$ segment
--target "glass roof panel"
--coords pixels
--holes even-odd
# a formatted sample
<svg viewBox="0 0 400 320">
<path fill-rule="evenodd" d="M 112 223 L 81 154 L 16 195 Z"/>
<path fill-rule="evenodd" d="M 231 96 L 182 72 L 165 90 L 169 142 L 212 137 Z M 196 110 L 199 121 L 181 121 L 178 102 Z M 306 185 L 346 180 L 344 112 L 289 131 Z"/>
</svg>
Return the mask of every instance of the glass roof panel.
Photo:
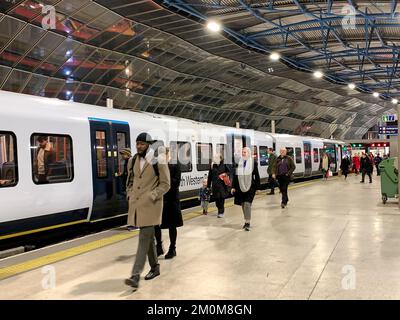
<svg viewBox="0 0 400 320">
<path fill-rule="evenodd" d="M 71 77 L 72 77 L 77 80 L 81 81 L 83 78 L 87 77 L 89 73 L 94 72 L 98 73 L 100 70 L 100 72 L 104 72 L 107 68 L 102 62 L 110 52 L 101 49 L 97 49 L 93 51 L 93 52 L 90 56 L 86 56 L 87 58 L 86 60 L 81 63 L 77 69 L 71 72 Z"/>
<path fill-rule="evenodd" d="M 61 66 L 63 64 L 69 59 L 76 57 L 76 51 L 80 44 L 72 39 L 66 38 L 63 43 L 56 48 L 47 59 L 44 63 L 40 65 L 36 72 L 39 73 L 49 75 L 53 75 Z"/>
<path fill-rule="evenodd" d="M 37 95 L 41 96 L 44 95 L 43 88 L 48 80 L 49 80 L 49 78 L 44 76 L 33 74 L 23 90 L 22 93 L 27 94 Z"/>
<path fill-rule="evenodd" d="M 19 63 L 16 67 L 23 70 L 32 71 L 63 41 L 63 38 L 53 33 L 47 33 L 26 55 Z"/>
<path fill-rule="evenodd" d="M 2 90 L 10 91 L 15 92 L 20 92 L 23 88 L 26 82 L 29 78 L 30 74 L 26 72 L 15 69 L 14 68 L 11 74 L 3 85 Z"/>
<path fill-rule="evenodd" d="M 57 4 L 55 8 L 57 12 L 59 12 L 67 16 L 69 16 L 74 13 L 79 9 L 86 5 L 91 1 L 89 0 L 65 0 L 58 4 Z"/>
<path fill-rule="evenodd" d="M 8 43 L 12 37 L 14 37 L 22 28 L 26 24 L 22 22 L 8 16 L 5 16 L 0 22 L 0 49 Z"/>
<path fill-rule="evenodd" d="M 27 25 L 18 35 L 7 47 L 1 54 L 0 59 L 0 64 L 11 66 L 18 62 L 25 53 L 31 48 L 32 44 L 36 42 L 45 34 L 45 30 L 33 26 Z"/>
<path fill-rule="evenodd" d="M 12 69 L 8 67 L 2 66 L 0 64 L 0 88 L 2 84 L 8 75 L 11 71 Z"/>
<path fill-rule="evenodd" d="M 58 77 L 62 77 L 63 78 L 72 76 L 77 78 L 79 81 L 79 77 L 77 77 L 74 73 L 74 72 L 81 64 L 85 63 L 85 62 L 95 50 L 95 48 L 83 45 L 81 45 L 69 59 L 62 65 L 61 69 L 58 70 L 57 75 Z M 85 73 L 82 74 L 85 75 Z"/>
<path fill-rule="evenodd" d="M 5 12 L 9 10 L 14 6 L 18 4 L 18 3 L 22 1 L 23 0 L 2 0 L 4 1 L 0 1 L 0 12 Z"/>
<path fill-rule="evenodd" d="M 113 50 L 116 47 L 128 41 L 131 37 L 135 35 L 134 27 L 133 29 L 134 24 L 127 20 L 123 19 L 118 21 L 107 28 L 101 33 L 94 38 L 89 41 L 88 43 L 93 45 L 100 46 Z"/>
</svg>

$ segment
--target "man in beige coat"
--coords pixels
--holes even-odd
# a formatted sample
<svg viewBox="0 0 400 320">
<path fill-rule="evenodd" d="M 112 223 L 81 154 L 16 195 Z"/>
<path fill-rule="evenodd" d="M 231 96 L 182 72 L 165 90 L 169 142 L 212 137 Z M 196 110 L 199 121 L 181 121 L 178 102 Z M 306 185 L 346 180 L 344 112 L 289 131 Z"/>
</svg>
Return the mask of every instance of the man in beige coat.
<svg viewBox="0 0 400 320">
<path fill-rule="evenodd" d="M 168 166 L 164 155 L 154 156 L 154 150 L 150 149 L 150 145 L 153 141 L 148 133 L 142 133 L 137 136 L 136 142 L 137 154 L 128 161 L 127 195 L 129 203 L 128 224 L 139 227 L 139 242 L 135 261 L 130 278 L 125 280 L 125 284 L 137 289 L 139 285 L 140 275 L 143 271 L 147 255 L 151 269 L 144 279 L 146 280 L 152 279 L 160 274 L 160 268 L 158 261 L 154 239 L 155 235 L 155 231 L 154 226 L 161 224 L 162 211 L 163 205 L 163 195 L 170 189 L 170 176 Z"/>
</svg>

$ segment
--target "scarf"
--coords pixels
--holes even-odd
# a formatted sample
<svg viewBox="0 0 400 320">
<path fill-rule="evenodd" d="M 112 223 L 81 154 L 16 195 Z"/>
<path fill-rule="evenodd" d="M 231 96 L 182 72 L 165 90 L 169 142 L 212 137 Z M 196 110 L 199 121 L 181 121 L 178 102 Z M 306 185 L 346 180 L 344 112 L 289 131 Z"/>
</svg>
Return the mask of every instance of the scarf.
<svg viewBox="0 0 400 320">
<path fill-rule="evenodd" d="M 237 173 L 240 189 L 242 192 L 246 192 L 250 190 L 252 183 L 252 175 L 254 166 L 254 162 L 252 157 L 249 157 L 249 159 L 240 158 L 237 169 Z"/>
</svg>

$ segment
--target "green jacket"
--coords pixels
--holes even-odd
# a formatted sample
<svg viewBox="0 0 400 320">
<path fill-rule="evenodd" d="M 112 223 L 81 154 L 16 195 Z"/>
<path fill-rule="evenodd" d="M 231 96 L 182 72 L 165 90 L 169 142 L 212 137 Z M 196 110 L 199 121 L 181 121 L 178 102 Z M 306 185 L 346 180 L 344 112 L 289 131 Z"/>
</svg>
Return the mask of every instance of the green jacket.
<svg viewBox="0 0 400 320">
<path fill-rule="evenodd" d="M 280 163 L 284 158 L 287 162 L 288 168 L 288 176 L 292 176 L 292 175 L 295 170 L 296 166 L 293 159 L 289 156 L 282 157 L 280 156 L 278 157 L 277 158 L 273 169 L 273 173 L 277 176 L 278 174 L 278 168 Z"/>
<path fill-rule="evenodd" d="M 273 153 L 269 155 L 268 164 L 268 166 L 267 171 L 268 175 L 272 175 L 273 173 L 273 169 L 276 163 L 276 159 L 277 159 L 276 155 Z"/>
</svg>

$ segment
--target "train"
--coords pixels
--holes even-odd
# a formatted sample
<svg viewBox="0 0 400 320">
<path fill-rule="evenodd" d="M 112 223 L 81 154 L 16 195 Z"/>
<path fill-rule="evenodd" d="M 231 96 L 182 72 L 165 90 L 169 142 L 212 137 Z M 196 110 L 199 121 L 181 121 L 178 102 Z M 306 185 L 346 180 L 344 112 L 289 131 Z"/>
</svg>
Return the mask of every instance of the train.
<svg viewBox="0 0 400 320">
<path fill-rule="evenodd" d="M 262 184 L 267 182 L 268 155 L 267 150 L 271 147 L 279 153 L 279 148 L 286 147 L 296 164 L 294 179 L 311 177 L 321 175 L 320 160 L 323 153 L 327 153 L 331 159 L 331 172 L 338 173 L 342 156 L 343 141 L 285 134 L 277 134 L 199 122 L 170 116 L 103 107 L 50 98 L 0 91 L 0 241 L 6 239 L 53 229 L 58 230 L 63 227 L 83 223 L 91 223 L 127 215 L 128 206 L 123 188 L 120 174 L 124 161 L 119 153 L 122 148 L 130 147 L 135 154 L 135 139 L 140 132 L 148 132 L 159 145 L 169 146 L 176 156 L 182 171 L 180 194 L 182 200 L 195 198 L 212 162 L 213 155 L 223 153 L 226 163 L 234 164 L 243 147 L 250 147 L 258 164 Z M 42 179 L 46 174 L 46 182 Z"/>
</svg>

